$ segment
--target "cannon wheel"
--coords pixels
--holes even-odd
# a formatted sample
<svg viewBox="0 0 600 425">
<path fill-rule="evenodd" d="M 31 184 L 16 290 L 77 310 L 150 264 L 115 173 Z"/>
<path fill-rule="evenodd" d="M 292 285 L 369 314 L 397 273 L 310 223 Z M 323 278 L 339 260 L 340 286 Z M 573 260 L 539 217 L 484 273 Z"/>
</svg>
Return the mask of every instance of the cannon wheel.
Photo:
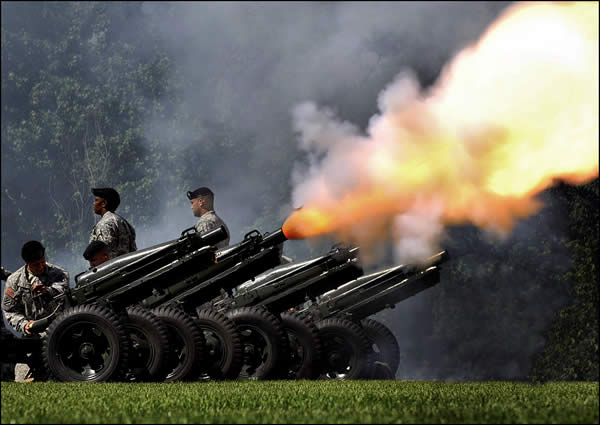
<svg viewBox="0 0 600 425">
<path fill-rule="evenodd" d="M 121 379 L 128 364 L 129 340 L 125 326 L 115 312 L 103 306 L 95 304 L 88 304 L 74 307 L 65 311 L 51 323 L 44 338 L 42 354 L 45 365 L 53 377 L 61 381 L 79 381 L 98 382 Z"/>
<path fill-rule="evenodd" d="M 290 347 L 290 355 L 287 369 L 282 377 L 285 379 L 315 379 L 320 375 L 321 353 L 322 347 L 318 329 L 313 322 L 304 314 L 296 312 L 285 312 L 281 314 L 281 320 L 283 328 L 287 335 Z"/>
<path fill-rule="evenodd" d="M 272 314 L 263 308 L 259 307 L 241 307 L 227 312 L 227 317 L 233 321 L 241 336 L 243 348 L 243 364 L 239 377 L 244 379 L 253 378 L 263 380 L 277 378 L 281 371 L 281 365 L 286 363 L 287 349 L 287 337 L 279 320 Z"/>
<path fill-rule="evenodd" d="M 394 379 L 395 375 L 400 363 L 400 349 L 397 341 L 394 335 L 388 327 L 378 321 L 371 319 L 364 319 L 361 324 L 371 344 L 372 349 L 375 354 L 374 356 L 375 366 L 373 373 L 373 379 Z"/>
<path fill-rule="evenodd" d="M 165 382 L 170 382 L 180 380 L 191 380 L 197 377 L 201 370 L 205 341 L 203 333 L 191 317 L 182 311 L 168 307 L 159 307 L 151 310 L 157 317 L 162 320 L 168 331 L 168 336 L 170 351 L 169 357 L 167 361 L 167 373 L 165 378 Z"/>
<path fill-rule="evenodd" d="M 322 367 L 321 379 L 367 379 L 371 377 L 373 364 L 372 353 L 369 341 L 362 328 L 354 322 L 345 319 L 335 318 L 329 318 L 316 323 L 323 346 Z"/>
<path fill-rule="evenodd" d="M 234 323 L 223 314 L 209 309 L 197 310 L 197 317 L 195 321 L 198 326 L 203 332 L 206 342 L 205 360 L 207 377 L 213 379 L 236 379 L 241 371 L 243 359 L 242 352 L 242 344 L 241 337 Z"/>
<path fill-rule="evenodd" d="M 126 329 L 129 335 L 130 341 L 129 367 L 127 374 L 128 380 L 141 381 L 160 381 L 165 380 L 169 346 L 168 331 L 162 320 L 150 311 L 143 308 L 134 306 L 127 308 Z"/>
</svg>

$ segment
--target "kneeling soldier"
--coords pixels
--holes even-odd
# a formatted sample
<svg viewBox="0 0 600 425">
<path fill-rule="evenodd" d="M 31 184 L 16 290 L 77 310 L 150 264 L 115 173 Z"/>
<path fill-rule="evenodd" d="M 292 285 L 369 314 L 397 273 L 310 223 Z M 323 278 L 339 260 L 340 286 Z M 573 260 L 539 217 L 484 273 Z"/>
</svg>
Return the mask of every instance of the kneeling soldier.
<svg viewBox="0 0 600 425">
<path fill-rule="evenodd" d="M 29 241 L 23 245 L 21 253 L 25 265 L 13 273 L 8 277 L 2 303 L 2 309 L 9 324 L 17 331 L 33 336 L 30 327 L 35 320 L 41 319 L 62 308 L 62 304 L 55 301 L 54 297 L 64 293 L 69 286 L 69 275 L 67 271 L 60 267 L 46 262 L 45 255 L 45 249 L 39 241 Z M 40 371 L 41 364 L 40 353 L 35 353 L 29 365 L 34 375 Z"/>
</svg>

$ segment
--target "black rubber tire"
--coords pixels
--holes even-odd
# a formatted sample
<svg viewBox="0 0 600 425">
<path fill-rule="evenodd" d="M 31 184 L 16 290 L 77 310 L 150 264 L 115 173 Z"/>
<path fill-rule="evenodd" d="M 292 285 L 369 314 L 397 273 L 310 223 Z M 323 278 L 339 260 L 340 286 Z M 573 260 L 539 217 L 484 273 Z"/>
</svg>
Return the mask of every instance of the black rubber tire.
<svg viewBox="0 0 600 425">
<path fill-rule="evenodd" d="M 370 342 L 372 350 L 374 353 L 374 361 L 386 364 L 387 368 L 383 365 L 377 365 L 374 369 L 373 379 L 394 379 L 395 375 L 400 363 L 400 349 L 397 340 L 391 330 L 383 324 L 375 320 L 367 318 L 361 322 L 362 327 Z"/>
<path fill-rule="evenodd" d="M 124 324 L 116 313 L 106 307 L 96 304 L 84 304 L 66 310 L 55 319 L 48 328 L 43 340 L 43 348 L 42 353 L 44 364 L 53 379 L 66 382 L 80 381 L 89 382 L 100 382 L 123 379 L 128 364 L 129 338 Z"/>
<path fill-rule="evenodd" d="M 329 318 L 316 323 L 323 346 L 321 379 L 338 379 L 342 380 L 353 379 L 368 379 L 372 376 L 373 363 L 372 352 L 369 340 L 360 326 L 349 320 L 337 318 Z"/>
<path fill-rule="evenodd" d="M 127 374 L 127 380 L 145 382 L 150 382 L 163 381 L 167 373 L 167 364 L 169 349 L 168 331 L 162 320 L 150 311 L 137 305 L 126 308 L 127 320 L 125 324 L 130 340 L 129 364 Z"/>
<path fill-rule="evenodd" d="M 226 313 L 227 317 L 234 322 L 241 337 L 243 349 L 243 356 L 242 369 L 239 375 L 239 379 L 257 379 L 261 380 L 276 379 L 281 375 L 284 366 L 287 362 L 288 349 L 287 351 L 288 339 L 278 318 L 263 308 L 258 307 L 242 307 L 231 310 Z"/>
<path fill-rule="evenodd" d="M 202 309 L 196 311 L 197 316 L 194 321 L 202 331 L 206 342 L 206 347 L 204 361 L 207 378 L 219 380 L 229 380 L 236 379 L 241 371 L 243 359 L 243 350 L 241 337 L 233 321 L 228 318 L 222 313 L 208 309 Z"/>
<path fill-rule="evenodd" d="M 158 307 L 151 311 L 161 320 L 167 329 L 170 349 L 167 361 L 167 372 L 164 381 L 168 382 L 188 380 L 192 380 L 198 377 L 202 370 L 202 366 L 205 342 L 203 333 L 190 316 L 183 311 L 169 307 Z"/>
<path fill-rule="evenodd" d="M 283 379 L 315 379 L 319 377 L 321 368 L 321 353 L 322 347 L 318 329 L 313 322 L 304 314 L 296 312 L 285 312 L 280 315 L 284 331 L 287 335 L 290 349 L 287 368 L 284 372 Z"/>
</svg>

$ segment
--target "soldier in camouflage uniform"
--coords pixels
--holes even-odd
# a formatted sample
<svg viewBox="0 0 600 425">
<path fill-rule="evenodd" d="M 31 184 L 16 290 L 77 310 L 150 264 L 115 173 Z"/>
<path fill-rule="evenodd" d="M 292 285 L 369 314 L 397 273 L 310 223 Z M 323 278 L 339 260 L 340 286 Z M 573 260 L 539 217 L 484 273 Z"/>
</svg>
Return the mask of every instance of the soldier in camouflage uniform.
<svg viewBox="0 0 600 425">
<path fill-rule="evenodd" d="M 45 249 L 39 241 L 28 241 L 22 248 L 21 255 L 26 264 L 16 271 L 8 276 L 2 302 L 2 309 L 9 324 L 18 332 L 22 332 L 34 339 L 45 334 L 34 335 L 30 328 L 33 322 L 46 317 L 54 312 L 62 311 L 63 306 L 62 302 L 56 301 L 53 297 L 63 294 L 69 286 L 69 273 L 61 267 L 47 263 L 45 257 Z M 39 351 L 35 352 L 27 362 L 30 367 L 31 374 L 39 381 L 48 377 L 43 369 Z"/>
<path fill-rule="evenodd" d="M 118 192 L 112 188 L 93 188 L 92 191 L 95 197 L 94 206 L 94 212 L 102 217 L 92 230 L 89 242 L 96 240 L 102 241 L 108 245 L 109 249 L 110 258 L 114 258 L 123 254 L 129 253 L 137 250 L 135 229 L 125 219 L 114 212 L 120 204 L 120 198 Z"/>
<path fill-rule="evenodd" d="M 222 225 L 225 226 L 227 233 L 227 238 L 215 245 L 218 248 L 223 248 L 229 245 L 230 235 L 229 230 L 224 222 L 214 211 L 214 194 L 208 187 L 202 187 L 192 191 L 188 191 L 187 196 L 191 203 L 191 206 L 194 216 L 199 217 L 199 219 L 195 226 L 196 230 L 201 234 L 217 229 Z"/>
<path fill-rule="evenodd" d="M 26 264 L 8 277 L 3 298 L 2 308 L 9 323 L 16 331 L 31 335 L 29 327 L 33 321 L 46 317 L 59 306 L 52 298 L 64 293 L 69 286 L 69 273 L 63 268 L 46 262 L 45 255 L 45 249 L 39 241 L 29 241 L 22 247 L 22 257 Z"/>
<path fill-rule="evenodd" d="M 96 240 L 90 243 L 84 252 L 83 256 L 89 263 L 90 269 L 98 266 L 109 260 L 110 260 L 110 251 L 108 245 L 102 241 Z"/>
</svg>

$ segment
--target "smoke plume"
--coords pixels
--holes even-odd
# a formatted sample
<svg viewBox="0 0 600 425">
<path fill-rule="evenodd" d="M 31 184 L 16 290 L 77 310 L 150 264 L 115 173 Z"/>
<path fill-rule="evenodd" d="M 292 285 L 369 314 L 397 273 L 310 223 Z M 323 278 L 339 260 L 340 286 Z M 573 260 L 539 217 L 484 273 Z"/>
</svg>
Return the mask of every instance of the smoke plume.
<svg viewBox="0 0 600 425">
<path fill-rule="evenodd" d="M 462 50 L 447 64 L 434 87 L 423 90 L 411 72 L 402 72 L 378 97 L 379 113 L 371 118 L 363 137 L 352 123 L 339 120 L 331 110 L 310 104 L 300 104 L 293 113 L 301 149 L 310 150 L 310 168 L 295 173 L 294 204 L 304 206 L 292 214 L 283 227 L 290 238 L 308 237 L 331 233 L 341 240 L 369 248 L 388 238 L 394 239 L 402 260 L 435 253 L 446 225 L 468 223 L 505 237 L 518 220 L 538 212 L 542 205 L 534 196 L 560 179 L 574 184 L 585 183 L 598 176 L 598 4 L 516 4 L 490 26 L 478 42 Z"/>
</svg>

